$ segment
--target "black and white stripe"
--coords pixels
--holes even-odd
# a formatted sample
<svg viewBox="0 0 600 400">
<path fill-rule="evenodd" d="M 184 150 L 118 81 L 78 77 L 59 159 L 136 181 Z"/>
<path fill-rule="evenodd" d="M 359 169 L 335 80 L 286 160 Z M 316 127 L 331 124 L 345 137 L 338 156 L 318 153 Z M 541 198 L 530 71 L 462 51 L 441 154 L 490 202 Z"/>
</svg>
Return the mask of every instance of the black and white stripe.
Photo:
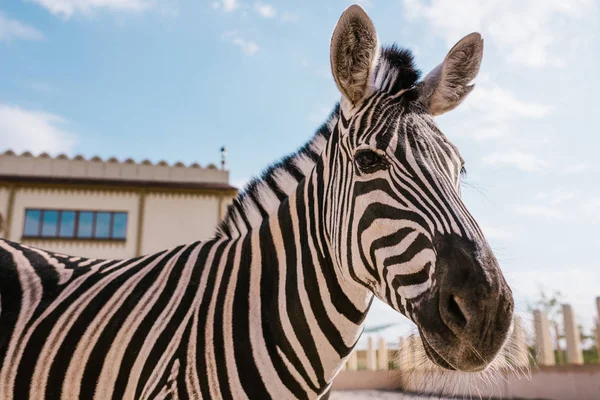
<svg viewBox="0 0 600 400">
<path fill-rule="evenodd" d="M 280 161 L 251 183 L 229 209 L 213 240 L 188 244 L 130 260 L 95 260 L 64 256 L 0 239 L 0 399 L 155 399 L 168 398 L 239 399 L 310 399 L 324 396 L 362 332 L 365 316 L 375 295 L 408 316 L 432 284 L 436 255 L 433 245 L 436 235 L 451 233 L 467 237 L 482 235 L 458 198 L 459 172 L 463 163 L 457 151 L 435 127 L 430 116 L 418 102 L 418 74 L 407 51 L 391 48 L 383 50 L 374 74 L 372 92 L 356 106 L 344 99 L 310 142 L 297 153 Z M 381 155 L 390 168 L 366 174 L 356 167 L 355 155 L 364 149 Z"/>
</svg>

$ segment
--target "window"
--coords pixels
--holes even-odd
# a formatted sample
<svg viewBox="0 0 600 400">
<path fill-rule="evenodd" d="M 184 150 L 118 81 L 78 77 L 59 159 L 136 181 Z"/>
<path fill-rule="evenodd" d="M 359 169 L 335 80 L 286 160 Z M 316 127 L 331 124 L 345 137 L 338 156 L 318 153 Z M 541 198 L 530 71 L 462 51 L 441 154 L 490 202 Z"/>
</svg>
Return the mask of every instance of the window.
<svg viewBox="0 0 600 400">
<path fill-rule="evenodd" d="M 108 212 L 99 212 L 96 214 L 95 233 L 95 238 L 110 238 L 112 213 Z"/>
<path fill-rule="evenodd" d="M 59 232 L 59 237 L 66 238 L 75 238 L 75 231 L 76 217 L 77 213 L 74 211 L 61 211 L 61 222 Z"/>
<path fill-rule="evenodd" d="M 40 228 L 41 211 L 37 210 L 26 210 L 25 224 L 24 231 L 24 236 L 40 236 L 39 228 Z"/>
<path fill-rule="evenodd" d="M 77 238 L 93 238 L 93 232 L 94 212 L 88 211 L 80 211 L 78 214 L 78 221 Z"/>
<path fill-rule="evenodd" d="M 113 215 L 113 237 L 117 239 L 125 239 L 126 235 L 127 221 L 127 213 L 121 212 L 114 212 Z"/>
<path fill-rule="evenodd" d="M 56 236 L 58 225 L 58 218 L 59 212 L 57 211 L 48 210 L 43 212 L 42 227 L 42 233 L 41 231 L 43 237 L 52 237 Z"/>
<path fill-rule="evenodd" d="M 24 232 L 22 237 L 29 238 L 53 238 L 76 239 L 115 240 L 125 240 L 127 228 L 127 212 L 103 211 L 53 210 L 41 209 L 27 209 L 25 215 Z"/>
</svg>

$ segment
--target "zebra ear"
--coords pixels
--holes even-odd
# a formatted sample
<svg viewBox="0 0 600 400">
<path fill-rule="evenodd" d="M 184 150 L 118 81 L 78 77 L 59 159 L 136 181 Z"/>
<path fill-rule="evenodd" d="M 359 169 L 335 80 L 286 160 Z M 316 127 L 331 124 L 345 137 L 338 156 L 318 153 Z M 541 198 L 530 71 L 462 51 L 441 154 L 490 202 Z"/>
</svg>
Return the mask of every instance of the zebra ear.
<svg viewBox="0 0 600 400">
<path fill-rule="evenodd" d="M 355 104 L 365 96 L 369 90 L 374 66 L 377 59 L 379 46 L 376 32 L 373 23 L 363 8 L 355 4 L 345 10 L 337 24 L 332 36 L 330 46 L 330 59 L 333 76 L 340 91 L 351 103 Z"/>
<path fill-rule="evenodd" d="M 459 41 L 449 52 L 443 62 L 435 68 L 426 76 L 421 84 L 420 97 L 420 102 L 426 106 L 432 115 L 440 115 L 451 110 L 460 104 L 473 89 L 474 85 L 470 84 L 478 74 L 483 56 L 483 39 L 479 33 L 471 33 Z"/>
</svg>

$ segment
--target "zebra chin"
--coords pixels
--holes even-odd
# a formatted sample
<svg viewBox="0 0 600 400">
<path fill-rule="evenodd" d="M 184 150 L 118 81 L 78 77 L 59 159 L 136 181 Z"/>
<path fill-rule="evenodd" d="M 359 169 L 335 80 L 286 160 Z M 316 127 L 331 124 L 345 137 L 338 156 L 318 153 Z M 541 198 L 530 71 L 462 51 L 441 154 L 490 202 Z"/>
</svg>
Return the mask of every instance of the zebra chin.
<svg viewBox="0 0 600 400">
<path fill-rule="evenodd" d="M 417 299 L 411 302 L 410 313 L 419 330 L 425 352 L 433 363 L 445 369 L 466 372 L 476 372 L 484 370 L 499 354 L 506 342 L 512 326 L 514 303 L 511 291 L 505 280 L 496 260 L 484 239 L 478 242 L 453 235 L 448 235 L 437 239 L 435 244 L 437 257 L 431 288 Z"/>
</svg>

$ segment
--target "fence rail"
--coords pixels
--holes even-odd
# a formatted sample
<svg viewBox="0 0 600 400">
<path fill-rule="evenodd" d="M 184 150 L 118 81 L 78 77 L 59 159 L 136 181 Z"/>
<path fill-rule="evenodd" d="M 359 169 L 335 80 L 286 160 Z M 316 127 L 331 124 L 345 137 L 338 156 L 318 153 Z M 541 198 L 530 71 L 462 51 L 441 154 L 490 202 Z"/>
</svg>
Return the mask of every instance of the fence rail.
<svg viewBox="0 0 600 400">
<path fill-rule="evenodd" d="M 399 337 L 397 343 L 388 344 L 383 338 L 378 338 L 377 345 L 373 336 L 367 337 L 367 349 L 356 349 L 348 356 L 344 369 L 349 371 L 366 370 L 370 371 L 391 370 L 406 370 L 429 369 L 431 365 L 426 359 L 423 348 L 417 335 L 411 335 L 407 337 Z M 540 367 L 556 365 L 556 353 L 561 351 L 558 340 L 552 340 L 551 327 L 546 313 L 541 310 L 535 310 L 533 314 L 534 342 L 532 348 L 528 342 L 522 319 L 516 316 L 507 361 L 515 367 L 527 367 L 535 358 L 535 364 Z M 566 342 L 567 364 L 572 365 L 584 365 L 584 359 L 582 345 L 574 311 L 570 304 L 562 304 L 564 335 Z M 596 351 L 600 351 L 600 297 L 596 297 L 597 313 L 594 332 L 596 345 Z M 555 336 L 560 334 L 556 329 Z"/>
</svg>

